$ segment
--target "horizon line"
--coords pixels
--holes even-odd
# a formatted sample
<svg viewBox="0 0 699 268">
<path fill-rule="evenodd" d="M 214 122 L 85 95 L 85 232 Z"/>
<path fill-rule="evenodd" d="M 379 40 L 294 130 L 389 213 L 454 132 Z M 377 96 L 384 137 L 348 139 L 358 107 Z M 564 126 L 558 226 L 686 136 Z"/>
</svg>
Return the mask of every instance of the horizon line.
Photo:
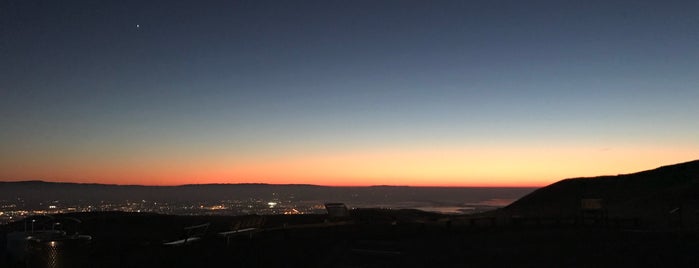
<svg viewBox="0 0 699 268">
<path fill-rule="evenodd" d="M 391 185 L 387 184 L 365 185 L 328 185 L 304 183 L 277 183 L 255 182 L 243 182 L 221 183 L 205 183 L 183 184 L 121 184 L 109 183 L 87 182 L 54 181 L 50 181 L 38 179 L 32 180 L 6 180 L 2 179 L 0 183 L 25 183 L 34 182 L 45 183 L 68 184 L 94 185 L 117 186 L 153 187 L 171 187 L 194 186 L 217 185 L 258 185 L 281 186 L 304 186 L 327 187 L 401 187 L 424 188 L 540 188 L 546 186 L 536 185 L 456 185 Z"/>
</svg>

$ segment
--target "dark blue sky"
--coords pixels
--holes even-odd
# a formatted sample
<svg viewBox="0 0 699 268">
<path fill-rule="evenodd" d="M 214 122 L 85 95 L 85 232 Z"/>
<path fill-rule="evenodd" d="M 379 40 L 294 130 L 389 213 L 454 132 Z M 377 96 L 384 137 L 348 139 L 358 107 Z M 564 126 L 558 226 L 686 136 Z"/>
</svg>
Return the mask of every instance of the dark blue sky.
<svg viewBox="0 0 699 268">
<path fill-rule="evenodd" d="M 12 179 L 51 175 L 22 171 L 31 168 L 44 170 L 47 163 L 62 163 L 53 168 L 62 178 L 99 177 L 97 171 L 81 171 L 80 163 L 97 166 L 129 159 L 144 163 L 178 155 L 170 163 L 224 159 L 235 163 L 258 159 L 272 159 L 376 150 L 397 151 L 415 147 L 417 151 L 472 147 L 493 144 L 539 148 L 543 146 L 598 149 L 622 146 L 631 154 L 647 160 L 655 149 L 683 152 L 689 148 L 699 149 L 699 124 L 699 5 L 697 1 L 178 1 L 33 1 L 5 0 L 0 5 L 0 150 L 1 177 Z M 687 154 L 654 157 L 653 164 L 687 157 Z M 120 167 L 138 170 L 130 161 Z"/>
</svg>

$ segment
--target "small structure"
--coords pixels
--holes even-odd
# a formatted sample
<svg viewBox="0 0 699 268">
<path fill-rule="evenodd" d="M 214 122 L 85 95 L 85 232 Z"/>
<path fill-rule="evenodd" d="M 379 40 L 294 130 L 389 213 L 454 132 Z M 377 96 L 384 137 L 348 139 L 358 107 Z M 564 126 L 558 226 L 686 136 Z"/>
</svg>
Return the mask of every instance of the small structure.
<svg viewBox="0 0 699 268">
<path fill-rule="evenodd" d="M 599 224 L 603 224 L 607 222 L 608 216 L 607 211 L 604 205 L 603 199 L 599 198 L 582 198 L 580 204 L 582 223 L 585 224 L 592 224 L 594 225 Z"/>
<path fill-rule="evenodd" d="M 601 210 L 603 209 L 603 199 L 595 198 L 584 198 L 586 199 L 581 199 L 581 209 L 590 211 Z"/>
<path fill-rule="evenodd" d="M 326 203 L 325 205 L 328 215 L 329 220 L 334 220 L 338 219 L 343 220 L 349 218 L 349 212 L 347 206 L 343 203 Z"/>
</svg>

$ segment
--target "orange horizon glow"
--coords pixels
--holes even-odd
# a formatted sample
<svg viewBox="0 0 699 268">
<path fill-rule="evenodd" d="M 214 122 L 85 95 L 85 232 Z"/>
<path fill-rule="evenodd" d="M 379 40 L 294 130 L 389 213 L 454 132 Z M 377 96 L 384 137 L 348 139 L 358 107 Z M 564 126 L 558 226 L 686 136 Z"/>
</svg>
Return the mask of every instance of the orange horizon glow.
<svg viewBox="0 0 699 268">
<path fill-rule="evenodd" d="M 424 187 L 541 187 L 566 178 L 624 174 L 637 172 L 697 159 L 696 150 L 689 147 L 685 150 L 661 147 L 598 149 L 581 146 L 546 147 L 522 146 L 483 147 L 455 149 L 433 148 L 415 148 L 400 150 L 379 149 L 373 150 L 314 153 L 306 155 L 276 155 L 245 158 L 234 156 L 219 156 L 208 158 L 137 158 L 121 161 L 112 161 L 108 158 L 100 159 L 70 159 L 48 163 L 35 162 L 31 165 L 4 166 L 0 177 L 11 181 L 30 180 L 41 180 L 57 182 L 94 183 L 129 185 L 171 186 L 187 184 L 232 183 L 307 184 L 327 186 L 363 186 L 386 185 Z"/>
</svg>

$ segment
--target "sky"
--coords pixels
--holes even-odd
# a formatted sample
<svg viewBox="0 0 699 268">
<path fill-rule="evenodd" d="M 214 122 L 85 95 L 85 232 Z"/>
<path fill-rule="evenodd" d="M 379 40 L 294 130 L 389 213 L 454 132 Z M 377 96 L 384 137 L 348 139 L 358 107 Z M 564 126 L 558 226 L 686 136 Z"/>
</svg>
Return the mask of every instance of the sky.
<svg viewBox="0 0 699 268">
<path fill-rule="evenodd" d="M 408 1 L 71 1 L 3 0 L 0 7 L 0 181 L 26 180 L 157 185 L 200 183 L 305 183 L 327 185 L 499 186 L 543 186 L 565 178 L 629 173 L 699 158 L 699 1 Z"/>
</svg>

